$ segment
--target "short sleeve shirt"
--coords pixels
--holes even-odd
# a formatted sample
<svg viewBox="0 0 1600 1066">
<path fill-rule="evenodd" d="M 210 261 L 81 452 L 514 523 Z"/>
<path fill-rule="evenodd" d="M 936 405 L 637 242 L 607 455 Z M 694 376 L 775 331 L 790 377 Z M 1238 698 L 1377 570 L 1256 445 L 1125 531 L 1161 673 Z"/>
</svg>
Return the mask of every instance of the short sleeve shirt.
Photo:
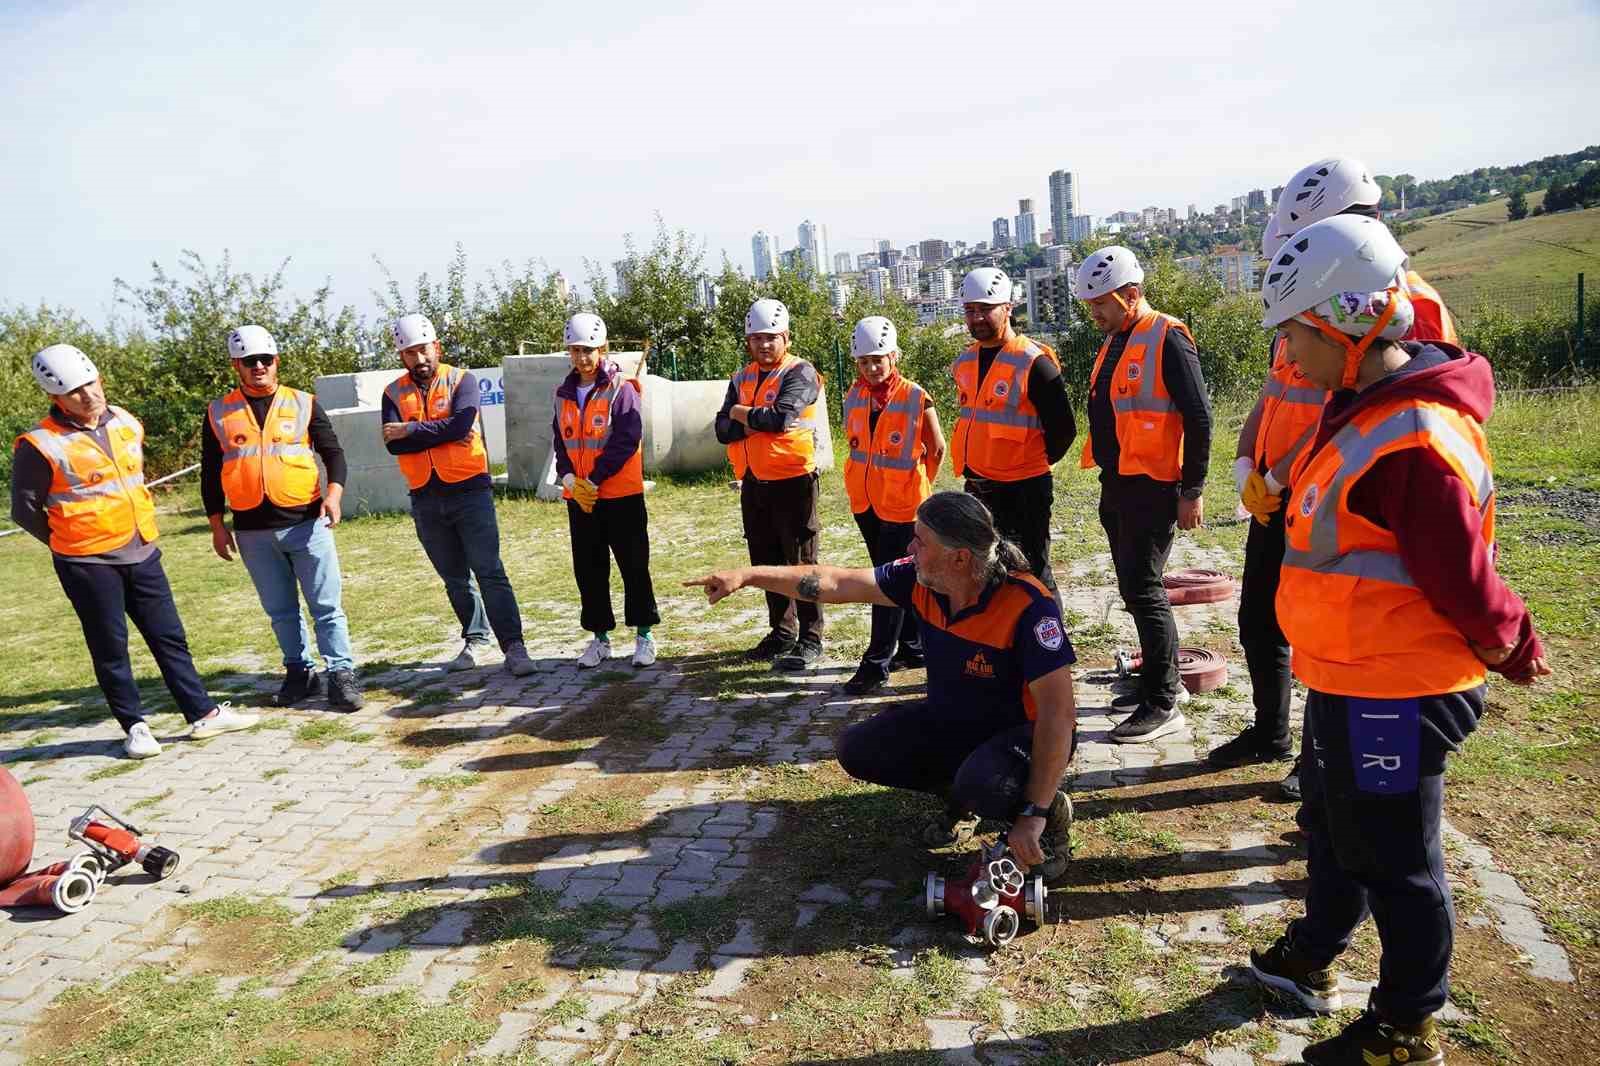
<svg viewBox="0 0 1600 1066">
<path fill-rule="evenodd" d="M 1053 671 L 1077 662 L 1058 607 L 1048 590 L 1031 575 L 1015 573 L 986 590 L 975 605 L 952 615 L 947 598 L 917 583 L 915 561 L 909 557 L 876 567 L 875 576 L 879 589 L 897 605 L 911 612 L 917 621 L 927 661 L 929 703 L 936 709 L 947 709 L 956 714 L 969 713 L 972 707 L 992 707 L 999 727 L 1033 720 L 1038 713 L 1027 685 Z"/>
</svg>

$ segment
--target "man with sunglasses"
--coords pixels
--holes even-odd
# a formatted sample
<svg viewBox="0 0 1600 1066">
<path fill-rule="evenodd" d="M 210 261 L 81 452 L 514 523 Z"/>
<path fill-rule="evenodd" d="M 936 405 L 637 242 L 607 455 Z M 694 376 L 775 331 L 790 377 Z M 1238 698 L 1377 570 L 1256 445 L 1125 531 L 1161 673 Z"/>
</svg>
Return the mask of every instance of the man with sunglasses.
<svg viewBox="0 0 1600 1066">
<path fill-rule="evenodd" d="M 365 703 L 355 674 L 346 616 L 342 608 L 342 577 L 332 528 L 339 523 L 347 469 L 344 454 L 327 415 L 312 394 L 278 385 L 278 346 L 268 331 L 259 325 L 244 325 L 228 333 L 227 346 L 238 387 L 208 405 L 202 433 L 201 491 L 217 556 L 230 562 L 236 549 L 253 583 L 283 655 L 286 676 L 273 702 L 285 707 L 320 693 L 322 684 L 307 653 L 310 639 L 300 605 L 300 593 L 310 609 L 317 645 L 326 666 L 328 703 L 339 711 L 355 711 Z M 318 455 L 327 471 L 326 492 L 319 487 Z M 225 524 L 224 511 L 232 511 L 232 530 Z"/>
</svg>

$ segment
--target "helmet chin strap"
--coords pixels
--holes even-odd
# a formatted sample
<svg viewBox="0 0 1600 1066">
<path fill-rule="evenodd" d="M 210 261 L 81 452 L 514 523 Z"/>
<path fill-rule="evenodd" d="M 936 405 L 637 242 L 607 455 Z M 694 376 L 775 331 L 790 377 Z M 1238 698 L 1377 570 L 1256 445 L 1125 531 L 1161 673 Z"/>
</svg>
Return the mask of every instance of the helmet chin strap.
<svg viewBox="0 0 1600 1066">
<path fill-rule="evenodd" d="M 1122 312 L 1122 319 L 1118 329 L 1131 327 L 1132 323 L 1129 318 L 1136 319 L 1138 311 L 1143 302 L 1142 296 L 1137 300 L 1130 301 L 1124 299 L 1119 290 L 1112 290 L 1111 294 Z"/>
<path fill-rule="evenodd" d="M 1398 302 L 1395 296 L 1398 292 L 1397 287 L 1390 287 L 1387 291 L 1391 296 L 1373 327 L 1357 342 L 1352 344 L 1349 335 L 1337 329 L 1324 319 L 1308 310 L 1295 317 L 1307 324 L 1315 326 L 1320 332 L 1346 349 L 1346 358 L 1340 387 L 1347 390 L 1355 388 L 1361 364 L 1372 341 L 1378 338 L 1395 314 Z"/>
</svg>

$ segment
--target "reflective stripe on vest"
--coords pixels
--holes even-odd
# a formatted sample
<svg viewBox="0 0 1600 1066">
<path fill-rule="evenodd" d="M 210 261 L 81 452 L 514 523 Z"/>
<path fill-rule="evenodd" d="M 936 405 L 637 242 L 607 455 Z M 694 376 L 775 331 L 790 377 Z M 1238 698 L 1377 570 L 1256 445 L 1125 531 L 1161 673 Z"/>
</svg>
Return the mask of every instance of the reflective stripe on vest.
<svg viewBox="0 0 1600 1066">
<path fill-rule="evenodd" d="M 281 386 L 268 404 L 265 418 L 258 426 L 253 410 L 240 388 L 208 404 L 208 418 L 222 451 L 221 481 L 230 508 L 236 512 L 254 510 L 267 500 L 283 508 L 305 507 L 319 496 L 319 478 L 308 433 L 314 401 L 310 394 Z"/>
<path fill-rule="evenodd" d="M 158 539 L 153 500 L 145 483 L 142 446 L 143 428 L 136 418 L 120 407 L 110 406 L 111 417 L 103 426 L 111 452 L 101 448 L 93 431 L 78 429 L 48 415 L 37 427 L 18 438 L 28 440 L 52 468 L 51 485 L 44 501 L 52 551 L 65 556 L 89 556 L 113 551 L 130 543 L 136 531 L 149 543 Z"/>
<path fill-rule="evenodd" d="M 951 459 L 955 473 L 1006 481 L 1020 480 L 1048 473 L 1050 468 L 1040 419 L 1028 393 L 1028 382 L 1034 362 L 1040 358 L 1054 358 L 1050 350 L 1025 336 L 1017 335 L 996 353 L 987 373 L 980 378 L 979 343 L 966 348 L 950 366 L 958 392 L 958 416 L 951 438 Z"/>
<path fill-rule="evenodd" d="M 819 381 L 818 398 L 803 409 L 793 423 L 781 432 L 764 432 L 747 428 L 745 437 L 728 445 L 727 452 L 736 477 L 741 479 L 751 472 L 760 480 L 781 480 L 814 472 L 818 406 L 823 401 Z M 732 377 L 738 404 L 769 407 L 775 403 L 787 375 L 809 365 L 795 356 L 786 355 L 762 383 L 760 365 L 753 361 Z"/>
<path fill-rule="evenodd" d="M 429 448 L 421 452 L 398 454 L 395 458 L 410 488 L 415 491 L 424 488 L 435 473 L 445 483 L 457 483 L 488 472 L 488 457 L 483 441 L 481 408 L 466 437 Z M 385 395 L 395 407 L 402 421 L 436 421 L 449 418 L 453 407 L 453 397 L 467 371 L 440 364 L 425 396 L 416 386 L 409 373 L 404 373 L 385 388 Z"/>
<path fill-rule="evenodd" d="M 1287 456 L 1318 421 L 1329 393 L 1317 386 L 1296 384 L 1308 381 L 1287 358 L 1286 341 L 1280 336 L 1274 342 L 1272 364 L 1262 390 L 1262 413 L 1257 427 L 1253 457 L 1258 465 L 1271 469 Z"/>
</svg>

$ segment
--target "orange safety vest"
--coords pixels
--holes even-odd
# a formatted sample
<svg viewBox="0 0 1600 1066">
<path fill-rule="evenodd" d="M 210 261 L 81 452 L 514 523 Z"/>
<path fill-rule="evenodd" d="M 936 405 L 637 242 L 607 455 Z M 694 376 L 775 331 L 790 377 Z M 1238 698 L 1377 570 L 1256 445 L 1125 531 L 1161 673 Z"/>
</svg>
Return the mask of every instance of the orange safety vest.
<svg viewBox="0 0 1600 1066">
<path fill-rule="evenodd" d="M 90 556 L 114 551 L 131 542 L 136 531 L 148 543 L 158 539 L 153 499 L 144 482 L 142 444 L 145 432 L 139 420 L 122 408 L 111 405 L 111 418 L 104 426 L 111 449 L 109 454 L 100 447 L 93 432 L 82 430 L 58 420 L 53 411 L 36 428 L 16 438 L 28 440 L 52 467 L 52 480 L 44 506 L 50 529 L 49 547 L 63 556 Z"/>
<path fill-rule="evenodd" d="M 1292 671 L 1307 687 L 1331 694 L 1384 699 L 1444 694 L 1473 688 L 1485 680 L 1485 669 L 1463 635 L 1422 594 L 1406 569 L 1394 533 L 1349 510 L 1349 492 L 1379 458 L 1410 448 L 1428 448 L 1444 459 L 1463 481 L 1483 516 L 1484 550 L 1492 556 L 1494 524 L 1492 465 L 1481 424 L 1451 406 L 1402 398 L 1359 413 L 1312 454 L 1309 448 L 1295 463 L 1286 521 L 1287 544 L 1276 601 L 1277 616 L 1293 652 Z"/>
<path fill-rule="evenodd" d="M 1415 318 L 1412 328 L 1403 339 L 1417 341 L 1440 341 L 1459 346 L 1459 338 L 1449 311 L 1439 293 L 1414 271 L 1407 270 L 1401 279 L 1403 288 L 1413 303 Z"/>
<path fill-rule="evenodd" d="M 871 509 L 884 521 L 902 523 L 914 521 L 916 508 L 931 494 L 932 487 L 924 462 L 922 428 L 925 393 L 920 386 L 902 377 L 889 393 L 874 430 L 870 415 L 870 398 L 857 381 L 846 394 L 843 404 L 843 423 L 850 444 L 844 470 L 844 479 L 853 514 Z"/>
<path fill-rule="evenodd" d="M 761 481 L 780 480 L 808 474 L 815 470 L 815 428 L 821 392 L 818 399 L 802 410 L 798 418 L 786 431 L 774 433 L 747 429 L 745 437 L 726 446 L 736 477 L 742 479 L 750 471 Z M 776 368 L 769 372 L 757 397 L 757 386 L 762 370 L 754 360 L 731 379 L 737 390 L 739 405 L 769 407 L 776 402 L 784 376 L 808 364 L 793 355 L 786 355 Z"/>
<path fill-rule="evenodd" d="M 267 500 L 282 508 L 298 508 L 309 504 L 319 497 L 319 474 L 308 433 L 314 400 L 311 394 L 281 386 L 271 401 L 264 424 L 257 424 L 252 408 L 242 390 L 237 388 L 208 405 L 208 419 L 222 450 L 221 482 L 230 508 L 236 512 L 253 510 Z"/>
<path fill-rule="evenodd" d="M 1112 380 L 1113 395 L 1111 400 L 1119 449 L 1118 473 L 1125 476 L 1144 475 L 1156 480 L 1174 482 L 1181 479 L 1183 420 L 1167 389 L 1163 372 L 1163 344 L 1168 330 L 1177 329 L 1193 339 L 1186 325 L 1177 318 L 1146 308 L 1135 323 L 1126 342 Z M 1093 390 L 1112 340 L 1107 336 L 1095 361 L 1089 382 Z M 1087 432 L 1079 465 L 1085 469 L 1095 466 L 1091 437 Z"/>
<path fill-rule="evenodd" d="M 1287 455 L 1319 419 L 1330 392 L 1313 383 L 1288 359 L 1286 341 L 1280 336 L 1275 340 L 1272 365 L 1262 391 L 1262 411 L 1255 439 L 1254 458 L 1258 467 L 1270 469 Z"/>
<path fill-rule="evenodd" d="M 480 412 L 466 438 L 432 447 L 420 452 L 396 455 L 396 459 L 409 487 L 414 490 L 424 488 L 435 471 L 445 483 L 457 483 L 488 472 L 488 459 L 483 440 Z M 454 392 L 466 371 L 441 363 L 425 397 L 407 372 L 385 387 L 385 394 L 395 406 L 402 421 L 411 422 L 444 420 L 450 416 Z"/>
<path fill-rule="evenodd" d="M 1022 335 L 1015 335 L 997 353 L 981 384 L 977 381 L 980 343 L 973 342 L 950 367 L 958 391 L 958 415 L 950 444 L 954 473 L 1002 481 L 1018 481 L 1050 472 L 1042 426 L 1027 389 L 1033 361 L 1043 356 L 1060 365 L 1053 350 Z"/>
<path fill-rule="evenodd" d="M 605 385 L 597 385 L 588 393 L 583 408 L 572 398 L 557 396 L 557 413 L 564 448 L 577 476 L 587 479 L 610 438 L 612 427 L 610 411 L 612 401 L 619 388 L 630 387 L 642 394 L 642 383 L 637 379 L 623 379 L 619 370 L 613 370 Z M 624 465 L 599 485 L 598 498 L 607 499 L 639 494 L 644 491 L 642 468 L 642 439 Z M 572 499 L 571 490 L 563 489 L 563 498 Z"/>
</svg>

